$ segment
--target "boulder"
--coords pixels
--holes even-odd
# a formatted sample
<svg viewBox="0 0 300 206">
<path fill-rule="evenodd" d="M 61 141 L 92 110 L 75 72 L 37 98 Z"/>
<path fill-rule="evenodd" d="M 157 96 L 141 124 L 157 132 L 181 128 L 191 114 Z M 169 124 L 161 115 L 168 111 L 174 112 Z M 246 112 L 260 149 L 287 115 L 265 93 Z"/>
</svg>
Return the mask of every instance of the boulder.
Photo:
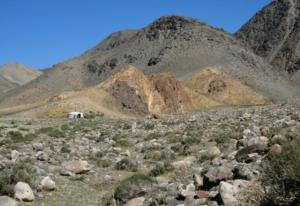
<svg viewBox="0 0 300 206">
<path fill-rule="evenodd" d="M 14 150 L 12 151 L 11 152 L 10 159 L 11 159 L 14 164 L 18 159 L 20 155 L 20 152 L 19 152 L 15 150 Z"/>
<path fill-rule="evenodd" d="M 235 156 L 236 160 L 239 162 L 247 161 L 249 158 L 249 156 L 248 155 L 252 153 L 262 153 L 266 152 L 268 148 L 267 145 L 263 144 L 256 144 L 246 147 L 243 148 L 239 150 Z"/>
<path fill-rule="evenodd" d="M 266 146 L 268 145 L 269 141 L 269 139 L 267 137 L 263 136 L 258 136 L 260 137 L 256 137 L 248 139 L 247 144 L 246 146 L 250 146 L 260 144 Z"/>
<path fill-rule="evenodd" d="M 219 186 L 219 192 L 223 202 L 225 206 L 236 206 L 238 205 L 238 201 L 237 200 L 234 196 L 234 188 L 232 184 L 225 182 L 222 181 Z"/>
<path fill-rule="evenodd" d="M 222 181 L 228 180 L 233 178 L 232 168 L 225 165 L 221 165 L 223 166 L 215 167 L 210 167 L 206 173 L 205 173 L 203 181 L 203 188 L 205 189 L 209 189 L 215 186 L 216 186 Z"/>
<path fill-rule="evenodd" d="M 74 161 L 69 161 L 62 163 L 63 168 L 68 171 L 72 172 L 76 174 L 82 174 L 90 171 L 92 167 L 87 161 L 79 160 L 72 160 Z"/>
<path fill-rule="evenodd" d="M 180 196 L 185 197 L 185 198 L 188 197 L 194 197 L 196 193 L 195 192 L 196 189 L 194 184 L 193 183 L 189 183 L 191 184 L 187 185 L 185 189 L 182 189 L 181 187 L 180 192 Z"/>
<path fill-rule="evenodd" d="M 35 142 L 37 143 L 33 143 L 32 146 L 34 150 L 38 151 L 42 151 L 44 147 L 45 146 L 41 143 Z"/>
<path fill-rule="evenodd" d="M 282 152 L 282 148 L 279 144 L 275 144 L 271 146 L 269 153 L 274 155 L 279 154 Z"/>
<path fill-rule="evenodd" d="M 17 201 L 7 196 L 0 196 L 0 205 L 3 206 L 16 206 L 18 205 Z"/>
<path fill-rule="evenodd" d="M 37 160 L 42 161 L 48 161 L 49 159 L 48 155 L 42 151 L 38 151 L 36 154 L 36 156 Z"/>
<path fill-rule="evenodd" d="M 245 194 L 250 192 L 249 187 L 250 189 L 253 185 L 248 181 L 242 180 L 235 180 L 231 183 L 225 182 L 222 181 L 219 186 L 219 193 L 225 206 L 233 206 L 244 205 L 245 201 L 244 203 Z"/>
<path fill-rule="evenodd" d="M 145 198 L 143 197 L 138 197 L 133 199 L 132 199 L 128 201 L 125 205 L 126 206 L 142 206 L 145 200 Z"/>
<path fill-rule="evenodd" d="M 19 182 L 15 185 L 14 190 L 15 193 L 14 196 L 17 200 L 24 201 L 33 201 L 34 199 L 34 195 L 32 190 L 28 184 L 24 182 Z"/>
<path fill-rule="evenodd" d="M 236 179 L 240 179 L 251 180 L 254 178 L 254 174 L 248 166 L 247 164 L 242 163 L 237 165 L 236 165 L 233 171 L 234 175 L 235 180 Z"/>
<path fill-rule="evenodd" d="M 48 176 L 46 177 L 44 177 L 41 181 L 39 185 L 39 189 L 42 190 L 44 190 L 51 191 L 56 189 L 56 185 L 54 181 Z"/>
<path fill-rule="evenodd" d="M 179 169 L 185 170 L 191 168 L 192 164 L 196 161 L 196 158 L 193 156 L 189 156 L 187 157 L 182 160 L 173 162 L 172 165 L 174 168 Z"/>
<path fill-rule="evenodd" d="M 211 146 L 213 147 L 209 147 L 206 151 L 206 155 L 211 158 L 213 158 L 217 157 L 221 155 L 221 153 L 220 149 L 216 146 Z"/>
</svg>

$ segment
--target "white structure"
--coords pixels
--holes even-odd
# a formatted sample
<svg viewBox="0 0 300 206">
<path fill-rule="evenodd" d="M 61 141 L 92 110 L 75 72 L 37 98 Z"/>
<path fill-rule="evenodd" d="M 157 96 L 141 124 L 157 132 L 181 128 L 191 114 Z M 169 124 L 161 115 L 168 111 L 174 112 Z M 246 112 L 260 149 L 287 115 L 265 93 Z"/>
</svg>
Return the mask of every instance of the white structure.
<svg viewBox="0 0 300 206">
<path fill-rule="evenodd" d="M 84 118 L 84 116 L 82 112 L 71 112 L 68 114 L 68 118 L 71 119 L 77 119 Z"/>
</svg>

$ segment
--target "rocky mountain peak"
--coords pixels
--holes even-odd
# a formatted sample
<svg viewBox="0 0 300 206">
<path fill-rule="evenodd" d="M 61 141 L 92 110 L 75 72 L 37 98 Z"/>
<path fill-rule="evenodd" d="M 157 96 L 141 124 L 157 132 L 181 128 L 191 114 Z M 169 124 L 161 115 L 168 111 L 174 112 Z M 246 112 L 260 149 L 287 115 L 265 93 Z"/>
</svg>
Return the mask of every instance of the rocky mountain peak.
<svg viewBox="0 0 300 206">
<path fill-rule="evenodd" d="M 300 43 L 300 3 L 296 0 L 275 0 L 259 12 L 251 19 L 236 33 L 236 37 L 240 39 L 245 43 L 257 54 L 263 57 L 276 68 L 286 71 L 292 75 L 300 69 Z"/>
</svg>

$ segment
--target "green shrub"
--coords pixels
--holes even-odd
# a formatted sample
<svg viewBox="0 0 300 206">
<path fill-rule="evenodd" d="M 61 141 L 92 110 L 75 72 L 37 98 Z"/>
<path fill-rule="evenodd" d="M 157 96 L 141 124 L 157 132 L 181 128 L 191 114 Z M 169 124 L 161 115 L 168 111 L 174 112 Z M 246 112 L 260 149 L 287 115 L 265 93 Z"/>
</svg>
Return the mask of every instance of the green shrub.
<svg viewBox="0 0 300 206">
<path fill-rule="evenodd" d="M 65 135 L 65 133 L 58 129 L 50 127 L 45 127 L 47 128 L 40 128 L 37 132 L 37 134 L 46 134 L 51 137 L 59 138 L 60 137 L 64 137 Z"/>
<path fill-rule="evenodd" d="M 7 137 L 11 139 L 11 140 L 15 142 L 19 142 L 23 141 L 23 134 L 18 131 L 10 131 L 7 133 Z"/>
<path fill-rule="evenodd" d="M 269 155 L 264 164 L 264 173 L 262 182 L 263 182 L 265 186 L 269 186 L 270 188 L 265 196 L 262 201 L 261 205 L 272 205 L 277 206 L 281 205 L 285 206 L 290 205 L 300 205 L 300 137 L 296 137 L 289 142 L 284 143 L 282 146 L 282 153 L 278 154 Z"/>
<path fill-rule="evenodd" d="M 69 125 L 65 124 L 61 126 L 61 130 L 63 131 L 67 131 L 71 129 Z"/>
<path fill-rule="evenodd" d="M 20 181 L 25 182 L 32 186 L 34 182 L 35 179 L 33 171 L 30 170 L 29 166 L 24 163 L 19 163 L 14 165 L 10 168 L 7 168 L 0 172 L 0 195 L 4 195 L 13 196 L 14 192 L 14 185 L 18 182 Z"/>
<path fill-rule="evenodd" d="M 71 151 L 71 149 L 69 145 L 66 145 L 62 146 L 62 147 L 60 151 L 63 153 L 70 153 Z"/>
<path fill-rule="evenodd" d="M 242 138 L 242 134 L 239 132 L 229 131 L 225 131 L 227 132 L 224 132 L 217 134 L 214 140 L 217 144 L 219 146 L 223 147 L 224 145 L 225 144 L 229 142 L 231 140 L 229 139 L 234 139 L 238 140 Z"/>
<path fill-rule="evenodd" d="M 136 172 L 138 168 L 137 169 L 137 165 L 133 163 L 133 162 L 126 158 L 122 159 L 121 161 L 117 162 L 115 169 L 116 168 L 118 170 L 125 170 L 129 171 Z"/>
<path fill-rule="evenodd" d="M 174 159 L 174 153 L 171 151 L 167 150 L 159 151 L 161 150 L 151 151 L 150 150 L 145 154 L 144 159 L 148 159 L 156 161 L 164 161 Z"/>
<path fill-rule="evenodd" d="M 149 173 L 150 176 L 154 176 L 154 177 L 165 174 L 165 173 L 170 172 L 174 170 L 174 168 L 170 163 L 166 162 L 162 163 L 157 163 L 155 166 Z"/>
<path fill-rule="evenodd" d="M 115 201 L 116 199 L 118 205 L 122 205 L 126 203 L 129 200 L 143 194 L 147 193 L 148 190 L 152 189 L 152 187 L 153 179 L 149 176 L 141 173 L 137 173 L 132 176 L 120 182 L 119 186 L 115 189 L 114 193 Z"/>
</svg>

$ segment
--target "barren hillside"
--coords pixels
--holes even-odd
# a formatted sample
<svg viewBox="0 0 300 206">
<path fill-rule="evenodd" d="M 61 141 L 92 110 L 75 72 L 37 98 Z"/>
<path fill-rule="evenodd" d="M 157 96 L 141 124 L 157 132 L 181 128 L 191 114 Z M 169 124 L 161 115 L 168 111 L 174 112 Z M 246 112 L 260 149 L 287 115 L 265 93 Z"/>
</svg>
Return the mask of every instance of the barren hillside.
<svg viewBox="0 0 300 206">
<path fill-rule="evenodd" d="M 2 94 L 9 90 L 13 89 L 17 87 L 25 84 L 31 81 L 41 75 L 42 72 L 35 70 L 29 68 L 24 65 L 15 63 L 10 63 L 0 67 L 0 94 Z"/>
<path fill-rule="evenodd" d="M 236 33 L 236 36 L 249 46 L 256 54 L 264 58 L 277 69 L 289 73 L 291 77 L 299 83 L 300 81 L 299 75 L 300 69 L 300 4 L 298 0 L 275 0 L 259 12 Z"/>
<path fill-rule="evenodd" d="M 176 78 L 180 80 L 190 79 L 197 72 L 208 67 L 216 67 L 233 77 L 240 80 L 258 92 L 274 100 L 280 100 L 288 98 L 295 95 L 299 91 L 297 87 L 293 85 L 261 58 L 257 56 L 249 49 L 245 49 L 235 37 L 219 29 L 214 28 L 190 18 L 174 16 L 168 16 L 159 18 L 148 26 L 139 30 L 131 30 L 114 33 L 98 45 L 80 56 L 65 62 L 59 63 L 35 80 L 24 86 L 16 89 L 1 97 L 0 103 L 2 106 L 13 105 L 36 102 L 58 94 L 64 91 L 73 91 L 80 90 L 88 86 L 96 85 L 118 71 L 127 64 L 131 64 L 141 69 L 146 74 L 152 74 L 164 72 L 169 72 Z"/>
</svg>

